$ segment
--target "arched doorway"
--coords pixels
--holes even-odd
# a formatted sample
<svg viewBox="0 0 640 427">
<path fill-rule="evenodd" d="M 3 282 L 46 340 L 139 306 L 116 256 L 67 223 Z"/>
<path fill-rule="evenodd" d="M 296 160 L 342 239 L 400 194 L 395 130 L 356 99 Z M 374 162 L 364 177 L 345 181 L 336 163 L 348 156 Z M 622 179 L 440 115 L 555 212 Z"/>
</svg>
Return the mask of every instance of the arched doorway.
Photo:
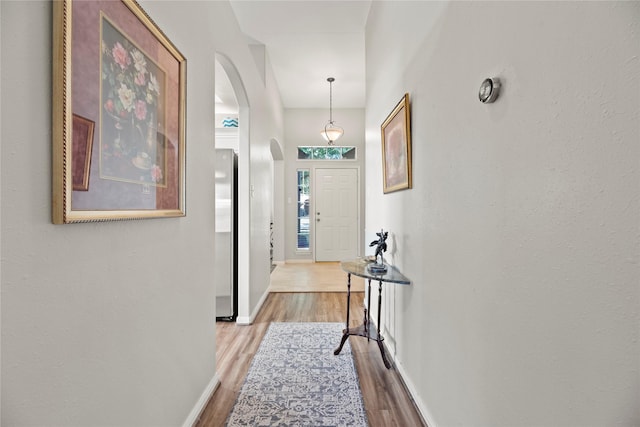
<svg viewBox="0 0 640 427">
<path fill-rule="evenodd" d="M 250 176 L 249 129 L 250 111 L 247 93 L 238 71 L 229 58 L 217 52 L 216 59 L 218 65 L 216 69 L 222 68 L 226 76 L 221 76 L 222 79 L 227 79 L 235 96 L 238 108 L 237 146 L 238 162 L 237 194 L 237 246 L 238 250 L 237 269 L 237 279 L 238 287 L 237 291 L 238 305 L 237 318 L 239 323 L 249 323 L 244 320 L 250 317 L 250 288 L 250 212 L 251 207 L 250 200 Z"/>
</svg>

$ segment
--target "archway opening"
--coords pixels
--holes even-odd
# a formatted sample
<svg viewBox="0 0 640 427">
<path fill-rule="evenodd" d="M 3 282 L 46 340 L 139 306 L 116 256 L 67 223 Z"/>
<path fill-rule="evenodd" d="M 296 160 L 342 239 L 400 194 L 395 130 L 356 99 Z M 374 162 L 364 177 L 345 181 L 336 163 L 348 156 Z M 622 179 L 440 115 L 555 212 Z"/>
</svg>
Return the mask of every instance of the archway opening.
<svg viewBox="0 0 640 427">
<path fill-rule="evenodd" d="M 235 66 L 227 56 L 219 53 L 216 56 L 216 148 L 232 148 L 237 155 L 236 203 L 235 226 L 237 233 L 235 240 L 237 257 L 235 261 L 236 277 L 236 289 L 237 309 L 235 317 L 239 323 L 246 323 L 250 315 L 250 226 L 250 160 L 249 127 L 250 111 L 247 93 L 239 73 Z M 235 97 L 235 109 L 232 101 Z"/>
</svg>

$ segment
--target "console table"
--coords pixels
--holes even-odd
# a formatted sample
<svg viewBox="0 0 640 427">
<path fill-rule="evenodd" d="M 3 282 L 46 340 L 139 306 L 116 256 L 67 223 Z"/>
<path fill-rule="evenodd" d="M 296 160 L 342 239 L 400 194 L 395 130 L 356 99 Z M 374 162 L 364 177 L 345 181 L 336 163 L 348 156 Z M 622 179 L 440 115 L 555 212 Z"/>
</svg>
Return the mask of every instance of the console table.
<svg viewBox="0 0 640 427">
<path fill-rule="evenodd" d="M 384 273 L 371 273 L 366 267 L 371 263 L 363 259 L 341 262 L 341 269 L 347 273 L 347 306 L 346 327 L 343 331 L 343 335 L 339 347 L 334 351 L 334 355 L 338 355 L 341 351 L 347 339 L 352 335 L 364 337 L 375 340 L 378 345 L 385 366 L 388 370 L 391 366 L 386 356 L 383 344 L 384 339 L 380 333 L 381 298 L 382 290 L 382 283 L 385 282 L 406 285 L 410 285 L 410 280 L 403 275 L 399 270 L 392 266 L 387 265 L 387 271 Z M 349 323 L 350 318 L 351 274 L 364 278 L 368 280 L 368 297 L 367 305 L 364 309 L 364 320 L 362 325 L 355 328 L 350 328 Z M 378 305 L 377 328 L 372 330 L 371 325 L 370 313 L 371 293 L 371 280 L 378 281 L 379 286 L 378 293 Z"/>
</svg>

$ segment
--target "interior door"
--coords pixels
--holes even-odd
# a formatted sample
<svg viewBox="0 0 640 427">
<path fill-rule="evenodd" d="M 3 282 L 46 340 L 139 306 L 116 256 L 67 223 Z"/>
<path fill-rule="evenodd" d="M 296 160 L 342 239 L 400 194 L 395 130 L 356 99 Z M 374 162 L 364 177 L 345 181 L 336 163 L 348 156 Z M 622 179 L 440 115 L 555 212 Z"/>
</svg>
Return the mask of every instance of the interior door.
<svg viewBox="0 0 640 427">
<path fill-rule="evenodd" d="M 315 190 L 314 211 L 315 223 L 315 261 L 341 261 L 356 258 L 358 254 L 359 224 L 359 209 L 358 168 L 330 169 L 319 169 L 315 170 L 314 186 Z"/>
</svg>

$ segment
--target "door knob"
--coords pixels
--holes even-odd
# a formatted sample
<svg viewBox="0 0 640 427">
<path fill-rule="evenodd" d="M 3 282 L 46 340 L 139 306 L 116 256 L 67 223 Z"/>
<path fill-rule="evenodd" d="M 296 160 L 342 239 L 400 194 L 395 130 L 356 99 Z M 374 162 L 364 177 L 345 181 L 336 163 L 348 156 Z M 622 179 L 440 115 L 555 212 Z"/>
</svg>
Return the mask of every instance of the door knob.
<svg viewBox="0 0 640 427">
<path fill-rule="evenodd" d="M 318 219 L 316 219 L 317 222 L 321 222 L 320 221 L 319 217 Z"/>
</svg>

